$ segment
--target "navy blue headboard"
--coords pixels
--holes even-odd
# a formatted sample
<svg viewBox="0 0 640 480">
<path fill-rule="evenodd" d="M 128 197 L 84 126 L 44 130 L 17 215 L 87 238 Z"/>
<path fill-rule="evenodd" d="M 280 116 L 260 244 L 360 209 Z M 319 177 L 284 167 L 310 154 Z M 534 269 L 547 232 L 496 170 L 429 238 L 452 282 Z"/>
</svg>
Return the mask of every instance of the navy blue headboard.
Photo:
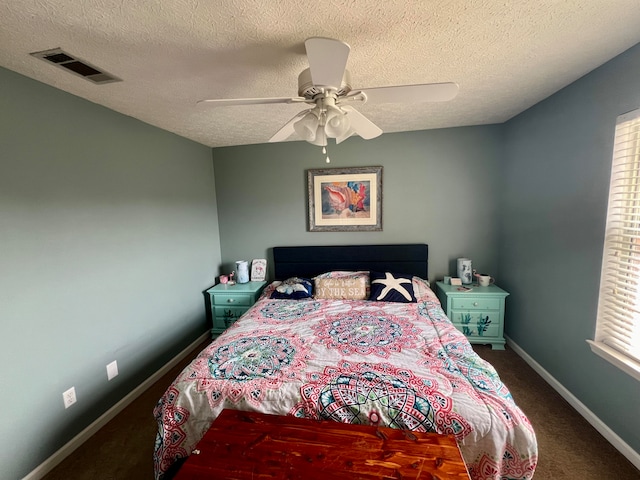
<svg viewBox="0 0 640 480">
<path fill-rule="evenodd" d="M 414 275 L 424 279 L 428 279 L 428 244 L 396 244 L 394 245 L 358 245 L 274 247 L 273 252 L 275 280 L 282 280 L 294 276 L 300 276 L 309 278 L 330 271 L 344 270 L 349 271 L 364 270 L 400 273 Z"/>
</svg>

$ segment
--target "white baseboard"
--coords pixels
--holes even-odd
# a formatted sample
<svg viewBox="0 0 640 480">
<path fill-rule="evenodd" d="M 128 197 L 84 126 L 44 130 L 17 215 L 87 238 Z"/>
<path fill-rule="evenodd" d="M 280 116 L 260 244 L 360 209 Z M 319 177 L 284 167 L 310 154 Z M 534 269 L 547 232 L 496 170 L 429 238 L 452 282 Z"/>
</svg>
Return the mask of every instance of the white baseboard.
<svg viewBox="0 0 640 480">
<path fill-rule="evenodd" d="M 640 469 L 640 454 L 633 449 L 590 410 L 576 397 L 510 338 L 506 337 L 507 344 L 553 388 L 582 416 L 624 456 L 637 468 Z"/>
<path fill-rule="evenodd" d="M 208 331 L 199 337 L 161 368 L 134 389 L 92 423 L 88 426 L 42 463 L 23 478 L 23 480 L 40 480 L 55 467 L 130 404 L 145 391 L 161 378 L 188 355 L 201 343 L 211 336 L 209 331 Z"/>
</svg>

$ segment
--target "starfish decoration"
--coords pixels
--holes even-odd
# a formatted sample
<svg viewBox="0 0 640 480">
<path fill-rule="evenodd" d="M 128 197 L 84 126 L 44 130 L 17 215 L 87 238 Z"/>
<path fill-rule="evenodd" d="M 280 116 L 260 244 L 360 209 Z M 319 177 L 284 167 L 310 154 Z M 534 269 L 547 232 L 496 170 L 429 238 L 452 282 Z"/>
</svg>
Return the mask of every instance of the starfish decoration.
<svg viewBox="0 0 640 480">
<path fill-rule="evenodd" d="M 408 291 L 400 284 L 405 283 L 412 284 L 411 280 L 404 278 L 394 278 L 392 274 L 387 272 L 385 273 L 386 277 L 385 279 L 377 279 L 372 281 L 372 283 L 379 283 L 385 285 L 385 286 L 376 300 L 380 300 L 384 298 L 391 290 L 395 290 L 401 294 L 410 302 L 412 301 L 412 297 Z"/>
</svg>

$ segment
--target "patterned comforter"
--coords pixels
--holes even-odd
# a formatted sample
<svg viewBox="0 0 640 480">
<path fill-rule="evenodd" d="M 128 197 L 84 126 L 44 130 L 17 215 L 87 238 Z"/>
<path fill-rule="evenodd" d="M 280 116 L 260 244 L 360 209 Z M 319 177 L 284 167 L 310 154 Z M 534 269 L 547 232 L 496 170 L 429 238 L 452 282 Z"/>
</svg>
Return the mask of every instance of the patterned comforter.
<svg viewBox="0 0 640 480">
<path fill-rule="evenodd" d="M 224 408 L 354 423 L 379 425 L 411 430 L 455 434 L 472 479 L 531 479 L 537 462 L 537 445 L 533 429 L 492 366 L 477 356 L 464 336 L 451 324 L 433 293 L 418 303 L 398 303 L 357 300 L 277 300 L 268 298 L 274 287 L 270 285 L 247 313 L 205 349 L 173 382 L 153 410 L 159 426 L 154 453 L 155 478 L 160 480 L 174 462 L 188 455 Z"/>
</svg>

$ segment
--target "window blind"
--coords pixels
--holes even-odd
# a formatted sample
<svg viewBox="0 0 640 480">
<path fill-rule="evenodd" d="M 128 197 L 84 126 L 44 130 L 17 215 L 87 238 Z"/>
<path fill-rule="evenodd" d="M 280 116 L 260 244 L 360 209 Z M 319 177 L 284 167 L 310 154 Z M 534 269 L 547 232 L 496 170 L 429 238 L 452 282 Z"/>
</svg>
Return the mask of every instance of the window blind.
<svg viewBox="0 0 640 480">
<path fill-rule="evenodd" d="M 618 117 L 616 126 L 604 248 L 595 338 L 595 343 L 609 347 L 625 357 L 624 362 L 631 361 L 635 368 L 640 368 L 640 109 Z"/>
</svg>

